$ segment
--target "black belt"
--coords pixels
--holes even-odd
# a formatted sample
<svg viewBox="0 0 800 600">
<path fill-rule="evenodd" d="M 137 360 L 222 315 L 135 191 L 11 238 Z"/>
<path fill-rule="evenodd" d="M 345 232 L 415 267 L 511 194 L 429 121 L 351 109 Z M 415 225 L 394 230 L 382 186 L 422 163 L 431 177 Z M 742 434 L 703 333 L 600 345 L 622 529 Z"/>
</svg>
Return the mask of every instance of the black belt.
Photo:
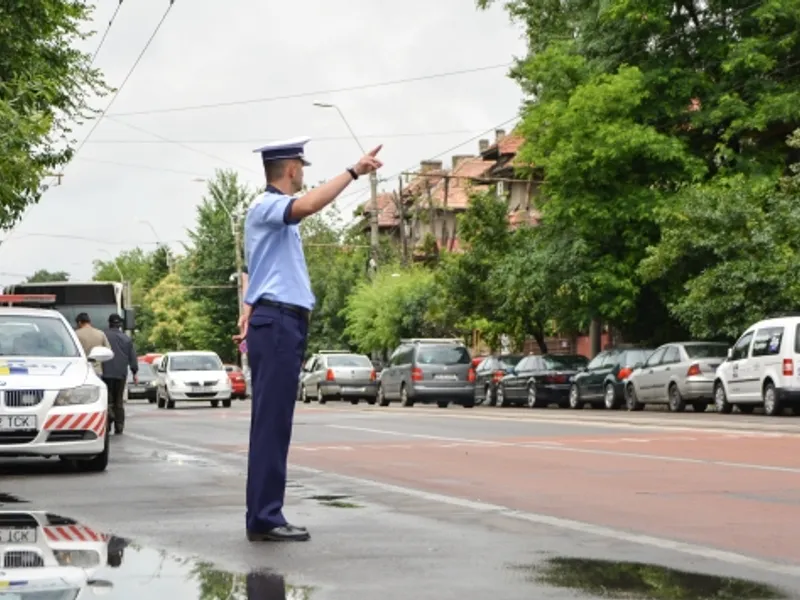
<svg viewBox="0 0 800 600">
<path fill-rule="evenodd" d="M 256 305 L 260 306 L 277 308 L 284 311 L 289 312 L 301 318 L 306 321 L 309 321 L 310 316 L 310 312 L 308 309 L 292 304 L 274 301 L 262 298 L 256 301 Z"/>
</svg>

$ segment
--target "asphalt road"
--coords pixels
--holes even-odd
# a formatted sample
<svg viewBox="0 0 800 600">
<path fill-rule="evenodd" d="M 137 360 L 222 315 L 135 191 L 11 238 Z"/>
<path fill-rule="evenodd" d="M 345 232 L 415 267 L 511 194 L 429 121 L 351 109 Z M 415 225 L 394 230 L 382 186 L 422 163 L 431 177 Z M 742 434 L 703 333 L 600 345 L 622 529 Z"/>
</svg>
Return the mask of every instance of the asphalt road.
<svg viewBox="0 0 800 600">
<path fill-rule="evenodd" d="M 230 600 L 271 600 L 285 597 L 264 590 L 276 582 L 240 580 L 233 574 L 269 570 L 293 586 L 285 598 L 342 599 L 505 599 L 597 597 L 623 597 L 624 593 L 639 593 L 641 598 L 800 598 L 800 418 L 705 414 L 682 414 L 480 408 L 376 408 L 334 404 L 297 406 L 287 516 L 312 530 L 311 543 L 253 546 L 244 539 L 243 500 L 250 402 L 237 402 L 231 410 L 179 405 L 175 411 L 157 410 L 153 405 L 130 403 L 126 434 L 113 439 L 110 471 L 97 476 L 67 473 L 58 462 L 0 462 L 0 492 L 18 497 L 26 505 L 6 504 L 1 509 L 47 510 L 130 540 L 120 566 L 103 574 L 114 583 L 113 599 L 154 598 L 216 600 L 202 591 L 210 580 L 242 583 Z M 778 586 L 772 592 L 748 581 Z"/>
</svg>

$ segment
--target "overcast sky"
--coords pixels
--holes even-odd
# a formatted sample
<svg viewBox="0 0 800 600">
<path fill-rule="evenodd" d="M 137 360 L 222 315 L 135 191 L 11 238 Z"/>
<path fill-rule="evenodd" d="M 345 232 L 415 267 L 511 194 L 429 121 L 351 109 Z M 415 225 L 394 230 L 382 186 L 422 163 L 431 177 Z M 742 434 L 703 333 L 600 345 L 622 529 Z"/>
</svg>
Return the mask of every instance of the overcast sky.
<svg viewBox="0 0 800 600">
<path fill-rule="evenodd" d="M 158 35 L 86 145 L 64 172 L 63 185 L 51 188 L 30 211 L 0 247 L 0 285 L 14 283 L 40 269 L 66 270 L 74 281 L 91 277 L 93 259 L 104 259 L 138 245 L 153 250 L 158 239 L 177 250 L 194 223 L 195 209 L 204 192 L 204 184 L 193 180 L 212 176 L 216 168 L 233 168 L 251 185 L 264 185 L 258 157 L 251 150 L 269 141 L 305 135 L 313 138 L 305 150 L 313 166 L 307 170 L 307 183 L 316 183 L 338 173 L 361 155 L 336 111 L 312 107 L 314 100 L 338 104 L 365 146 L 384 142 L 383 189 L 397 188 L 397 174 L 515 117 L 522 95 L 503 67 L 378 87 L 373 84 L 501 65 L 524 53 L 524 40 L 500 7 L 479 13 L 473 0 L 298 0 L 276 3 L 253 0 L 177 0 Z M 105 72 L 110 85 L 120 85 L 164 13 L 169 0 L 125 0 L 94 64 Z M 119 1 L 98 0 L 93 28 L 99 33 L 85 45 L 93 53 Z M 346 216 L 367 197 L 368 181 L 358 181 L 336 203 Z M 305 96 L 185 111 L 185 107 L 296 95 Z M 443 155 L 445 162 L 454 154 L 477 153 L 477 139 Z M 75 132 L 79 141 L 89 132 L 89 124 Z M 365 89 L 335 92 L 329 90 L 360 86 Z M 106 107 L 110 95 L 97 106 Z"/>
</svg>

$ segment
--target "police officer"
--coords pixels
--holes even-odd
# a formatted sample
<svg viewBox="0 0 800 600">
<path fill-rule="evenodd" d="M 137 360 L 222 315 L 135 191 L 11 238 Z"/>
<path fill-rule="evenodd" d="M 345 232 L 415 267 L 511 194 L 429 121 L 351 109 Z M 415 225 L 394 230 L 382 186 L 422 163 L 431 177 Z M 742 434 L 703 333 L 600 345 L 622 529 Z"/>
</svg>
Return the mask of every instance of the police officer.
<svg viewBox="0 0 800 600">
<path fill-rule="evenodd" d="M 245 248 L 248 276 L 244 313 L 237 339 L 246 339 L 252 379 L 252 402 L 247 487 L 246 532 L 249 541 L 306 541 L 311 537 L 305 528 L 289 524 L 282 512 L 287 478 L 287 461 L 300 371 L 306 348 L 309 317 L 316 301 L 311 287 L 298 226 L 301 220 L 320 211 L 334 201 L 351 182 L 380 168 L 382 164 L 376 157 L 382 146 L 377 147 L 339 175 L 301 196 L 295 196 L 303 189 L 303 168 L 310 165 L 303 155 L 309 137 L 271 144 L 255 151 L 261 154 L 268 186 L 264 194 L 250 206 L 245 223 Z"/>
</svg>

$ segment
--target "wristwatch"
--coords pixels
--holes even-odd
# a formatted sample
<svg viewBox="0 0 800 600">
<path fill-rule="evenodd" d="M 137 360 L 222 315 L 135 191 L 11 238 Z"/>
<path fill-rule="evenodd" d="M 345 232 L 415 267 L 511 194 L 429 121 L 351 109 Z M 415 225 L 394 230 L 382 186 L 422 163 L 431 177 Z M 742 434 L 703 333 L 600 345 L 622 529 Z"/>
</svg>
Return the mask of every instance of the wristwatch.
<svg viewBox="0 0 800 600">
<path fill-rule="evenodd" d="M 359 176 L 353 167 L 349 167 L 345 170 L 350 174 L 353 179 L 354 180 L 358 180 Z"/>
</svg>

